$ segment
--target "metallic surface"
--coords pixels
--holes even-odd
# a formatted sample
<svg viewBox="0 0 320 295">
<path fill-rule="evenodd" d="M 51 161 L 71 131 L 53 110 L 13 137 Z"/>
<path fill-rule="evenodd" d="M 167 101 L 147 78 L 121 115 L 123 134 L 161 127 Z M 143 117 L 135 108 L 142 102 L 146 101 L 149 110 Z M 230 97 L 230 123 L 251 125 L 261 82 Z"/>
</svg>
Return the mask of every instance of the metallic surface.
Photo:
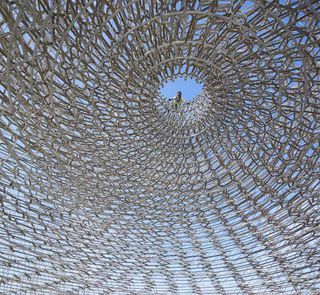
<svg viewBox="0 0 320 295">
<path fill-rule="evenodd" d="M 0 294 L 320 294 L 319 180 L 320 50 L 319 1 L 97 1 L 1 0 L 0 5 L 0 174 Z M 177 77 L 194 77 L 205 85 L 203 92 L 189 104 L 184 104 L 177 110 L 158 93 L 163 82 Z"/>
</svg>

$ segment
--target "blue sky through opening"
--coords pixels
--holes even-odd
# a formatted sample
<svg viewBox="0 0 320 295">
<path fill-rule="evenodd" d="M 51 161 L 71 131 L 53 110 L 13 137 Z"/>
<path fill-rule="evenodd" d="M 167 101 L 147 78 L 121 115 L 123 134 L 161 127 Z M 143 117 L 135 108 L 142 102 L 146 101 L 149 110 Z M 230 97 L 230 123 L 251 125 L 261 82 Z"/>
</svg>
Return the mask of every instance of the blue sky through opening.
<svg viewBox="0 0 320 295">
<path fill-rule="evenodd" d="M 201 92 L 203 88 L 203 84 L 196 82 L 195 79 L 191 78 L 186 78 L 179 77 L 181 78 L 177 78 L 173 81 L 168 81 L 160 88 L 160 92 L 162 96 L 163 96 L 167 99 L 169 99 L 175 96 L 178 91 L 182 91 L 182 96 L 185 100 L 190 101 L 195 97 Z"/>
</svg>

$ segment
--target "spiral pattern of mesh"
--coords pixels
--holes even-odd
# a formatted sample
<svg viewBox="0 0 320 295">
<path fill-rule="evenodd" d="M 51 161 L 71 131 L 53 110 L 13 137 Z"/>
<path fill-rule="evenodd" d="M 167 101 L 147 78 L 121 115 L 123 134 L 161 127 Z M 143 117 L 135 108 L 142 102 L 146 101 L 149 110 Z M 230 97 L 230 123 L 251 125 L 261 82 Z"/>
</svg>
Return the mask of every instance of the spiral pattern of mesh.
<svg viewBox="0 0 320 295">
<path fill-rule="evenodd" d="M 259 1 L 235 0 L 209 1 L 174 1 L 0 0 L 0 160 L 0 294 L 315 294 L 320 294 L 320 203 L 319 199 L 320 181 L 319 149 L 320 135 L 320 2 L 316 0 Z M 204 90 L 189 103 L 184 103 L 176 110 L 170 101 L 161 96 L 159 89 L 167 81 L 179 77 L 191 77 L 204 84 Z"/>
</svg>

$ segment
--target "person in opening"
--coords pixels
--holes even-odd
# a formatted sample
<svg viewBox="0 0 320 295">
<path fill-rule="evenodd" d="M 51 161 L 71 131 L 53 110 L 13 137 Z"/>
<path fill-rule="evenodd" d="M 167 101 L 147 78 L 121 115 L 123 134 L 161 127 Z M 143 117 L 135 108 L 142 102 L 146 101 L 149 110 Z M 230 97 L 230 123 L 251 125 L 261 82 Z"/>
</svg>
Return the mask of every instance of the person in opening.
<svg viewBox="0 0 320 295">
<path fill-rule="evenodd" d="M 182 98 L 182 94 L 181 91 L 178 91 L 176 96 L 173 98 L 174 102 L 174 107 L 177 111 L 178 108 L 181 104 L 183 100 Z"/>
</svg>

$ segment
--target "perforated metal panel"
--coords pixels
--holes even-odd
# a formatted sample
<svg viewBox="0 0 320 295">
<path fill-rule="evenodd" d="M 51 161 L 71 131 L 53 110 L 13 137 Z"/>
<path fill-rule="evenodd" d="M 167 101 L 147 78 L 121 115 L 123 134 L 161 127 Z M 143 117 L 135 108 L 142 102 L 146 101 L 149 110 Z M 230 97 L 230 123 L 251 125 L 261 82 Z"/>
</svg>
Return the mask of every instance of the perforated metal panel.
<svg viewBox="0 0 320 295">
<path fill-rule="evenodd" d="M 0 160 L 0 294 L 290 294 L 320 295 L 319 175 L 320 103 L 320 50 L 319 1 L 160 1 L 0 0 Z M 190 103 L 184 103 L 177 109 L 158 92 L 164 82 L 177 77 L 193 77 L 204 84 L 204 91 Z"/>
</svg>

